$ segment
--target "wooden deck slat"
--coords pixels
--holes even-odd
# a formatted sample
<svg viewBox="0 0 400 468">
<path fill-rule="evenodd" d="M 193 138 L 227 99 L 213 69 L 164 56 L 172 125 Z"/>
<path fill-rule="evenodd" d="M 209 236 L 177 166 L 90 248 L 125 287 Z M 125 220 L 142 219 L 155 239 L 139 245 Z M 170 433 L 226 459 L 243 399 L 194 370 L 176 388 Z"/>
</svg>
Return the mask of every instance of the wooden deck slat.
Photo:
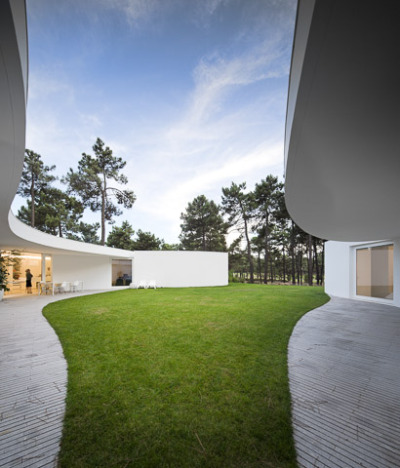
<svg viewBox="0 0 400 468">
<path fill-rule="evenodd" d="M 54 331 L 43 317 L 42 310 L 45 305 L 55 300 L 86 294 L 82 293 L 66 294 L 61 297 L 53 296 L 6 298 L 0 305 L 0 467 L 37 468 L 56 468 L 64 415 L 67 378 L 67 367 L 59 341 Z"/>
<path fill-rule="evenodd" d="M 400 438 L 400 434 L 398 430 L 392 431 L 390 426 L 385 425 L 385 432 L 379 430 L 370 424 L 366 424 L 365 421 L 360 421 L 359 418 L 351 418 L 351 424 L 347 424 L 346 426 L 349 433 L 358 439 L 359 438 L 369 440 L 377 439 L 389 449 L 390 447 L 397 448 Z M 334 432 L 342 429 L 345 416 L 344 414 L 338 414 L 332 411 L 325 411 L 320 411 L 319 415 L 323 417 L 324 428 L 332 427 Z M 307 408 L 298 408 L 298 413 L 301 417 L 301 419 L 296 419 L 297 423 L 305 427 L 318 427 L 314 417 Z"/>
<path fill-rule="evenodd" d="M 331 413 L 333 417 L 346 417 L 353 409 L 355 405 L 361 410 L 359 415 L 355 414 L 354 418 L 360 421 L 360 415 L 362 415 L 363 420 L 367 421 L 378 418 L 380 419 L 380 424 L 396 434 L 400 437 L 400 428 L 399 421 L 393 421 L 393 411 L 389 408 L 382 406 L 377 408 L 378 403 L 374 397 L 368 401 L 368 395 L 364 396 L 363 401 L 354 398 L 347 392 L 343 392 L 342 398 L 339 396 L 332 397 L 327 403 L 330 405 L 326 408 L 323 401 L 318 400 L 319 394 L 315 393 L 313 388 L 299 385 L 297 391 L 292 393 L 293 400 L 299 408 L 303 408 L 307 411 Z M 309 396 L 307 402 L 301 398 L 301 390 Z M 320 402 L 317 408 L 315 405 L 316 401 Z M 312 401 L 311 398 L 315 398 L 314 405 Z M 397 404 L 395 401 L 393 405 Z"/>
<path fill-rule="evenodd" d="M 292 419 L 298 464 L 302 468 L 343 468 L 347 467 L 380 468 L 400 468 L 400 309 L 379 304 L 334 298 L 329 303 L 305 315 L 298 323 L 293 332 L 289 345 L 289 374 L 292 399 Z"/>
<path fill-rule="evenodd" d="M 383 468 L 400 467 L 400 309 L 363 302 L 335 299 L 326 305 L 307 314 L 296 326 L 289 345 L 289 372 L 292 397 L 294 433 L 299 467 L 304 468 L 342 468 L 346 467 Z M 37 467 L 55 467 L 61 434 L 66 384 L 66 366 L 57 337 L 41 315 L 42 306 L 54 298 L 45 297 L 13 300 L 8 300 L 0 306 L 0 466 Z"/>
<path fill-rule="evenodd" d="M 339 442 L 333 445 L 332 438 L 338 431 L 332 426 L 330 427 L 326 426 L 309 426 L 306 428 L 299 425 L 296 430 L 298 437 L 302 439 L 304 445 L 312 442 L 314 446 L 316 441 L 317 447 L 322 446 L 324 449 L 324 455 L 328 453 L 330 457 L 336 457 L 340 456 L 346 459 L 349 467 L 351 466 L 360 467 L 360 460 L 363 460 L 363 466 L 371 466 L 379 468 L 382 466 L 392 466 L 396 458 L 396 447 L 389 447 L 378 439 L 370 438 L 366 435 L 366 437 L 360 437 L 356 431 L 355 437 L 361 444 L 354 445 L 353 441 L 342 437 Z M 381 451 L 377 455 L 376 443 L 380 443 Z M 370 445 L 371 440 L 376 442 Z"/>
</svg>

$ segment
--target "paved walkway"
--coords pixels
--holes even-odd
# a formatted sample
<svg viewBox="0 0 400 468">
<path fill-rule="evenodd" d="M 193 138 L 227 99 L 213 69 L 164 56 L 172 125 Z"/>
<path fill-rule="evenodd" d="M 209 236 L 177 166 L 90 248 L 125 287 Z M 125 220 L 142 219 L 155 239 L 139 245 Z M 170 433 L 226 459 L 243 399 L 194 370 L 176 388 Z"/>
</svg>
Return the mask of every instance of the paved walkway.
<svg viewBox="0 0 400 468">
<path fill-rule="evenodd" d="M 400 468 L 400 308 L 342 299 L 334 299 L 327 304 L 306 314 L 296 326 L 289 344 L 289 372 L 293 406 L 293 425 L 299 468 Z M 60 299 L 60 296 L 33 296 L 20 298 L 6 298 L 0 305 L 0 467 L 55 467 L 59 448 L 66 395 L 67 368 L 57 336 L 42 315 L 41 310 L 47 303 Z M 62 298 L 75 297 L 76 293 L 63 295 Z"/>
<path fill-rule="evenodd" d="M 65 404 L 67 376 L 67 367 L 59 341 L 55 333 L 43 316 L 42 309 L 45 305 L 53 301 L 84 294 L 85 292 L 52 296 L 32 296 L 13 298 L 5 298 L 0 304 L 0 467 L 55 467 L 59 448 Z"/>
<path fill-rule="evenodd" d="M 295 439 L 299 468 L 400 468 L 400 308 L 358 301 L 334 298 L 327 304 L 306 314 L 298 323 L 292 335 L 289 346 L 289 372 L 292 397 L 292 414 Z"/>
</svg>

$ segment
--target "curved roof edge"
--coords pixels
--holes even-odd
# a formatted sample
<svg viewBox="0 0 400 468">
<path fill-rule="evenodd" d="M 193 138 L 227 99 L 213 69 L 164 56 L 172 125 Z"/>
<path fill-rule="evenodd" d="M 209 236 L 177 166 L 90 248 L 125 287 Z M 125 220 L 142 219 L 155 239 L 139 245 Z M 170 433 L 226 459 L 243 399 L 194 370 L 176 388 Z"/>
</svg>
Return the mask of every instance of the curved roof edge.
<svg viewBox="0 0 400 468">
<path fill-rule="evenodd" d="M 339 2 L 332 0 L 299 0 L 290 79 L 285 142 L 286 166 L 286 202 L 289 213 L 304 230 L 322 238 L 343 241 L 365 241 L 383 238 L 400 238 L 400 213 L 398 201 L 400 197 L 400 159 L 398 155 L 400 140 L 398 110 L 400 106 L 400 78 L 398 38 L 399 9 L 395 1 L 383 6 L 373 0 Z"/>
<path fill-rule="evenodd" d="M 125 250 L 77 241 L 58 237 L 42 232 L 27 225 L 16 218 L 10 210 L 8 218 L 8 222 L 12 235 L 10 246 L 19 247 L 33 251 L 39 251 L 49 253 L 69 254 L 73 253 L 89 255 L 98 255 L 116 258 L 132 258 L 135 252 Z"/>
<path fill-rule="evenodd" d="M 1 159 L 0 182 L 0 220 L 6 221 L 11 204 L 19 184 L 23 166 L 25 146 L 25 132 L 27 72 L 25 74 L 23 64 L 27 65 L 27 47 L 25 5 L 23 0 L 17 0 L 13 2 L 5 1 L 0 2 L 0 131 L 0 153 Z"/>
<path fill-rule="evenodd" d="M 298 92 L 302 67 L 307 44 L 308 36 L 315 4 L 315 0 L 309 0 L 308 2 L 302 3 L 301 8 L 298 4 L 294 37 L 291 60 L 291 71 L 289 79 L 289 83 L 287 107 L 286 118 L 285 137 L 291 133 L 294 115 L 295 106 Z M 288 145 L 285 145 L 285 171 L 287 161 Z"/>
</svg>

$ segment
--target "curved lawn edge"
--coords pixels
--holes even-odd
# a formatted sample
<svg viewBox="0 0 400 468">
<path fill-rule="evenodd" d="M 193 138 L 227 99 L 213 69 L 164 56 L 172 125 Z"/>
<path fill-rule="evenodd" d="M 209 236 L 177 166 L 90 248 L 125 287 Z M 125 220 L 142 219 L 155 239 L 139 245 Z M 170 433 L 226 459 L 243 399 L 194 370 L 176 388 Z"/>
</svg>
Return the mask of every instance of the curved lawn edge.
<svg viewBox="0 0 400 468">
<path fill-rule="evenodd" d="M 287 359 L 287 349 L 292 331 L 302 315 L 328 301 L 321 288 L 237 284 L 225 287 L 117 291 L 59 301 L 46 307 L 43 313 L 58 334 L 68 363 L 68 390 L 60 462 L 60 466 L 191 466 L 257 466 L 296 467 L 292 434 Z"/>
</svg>

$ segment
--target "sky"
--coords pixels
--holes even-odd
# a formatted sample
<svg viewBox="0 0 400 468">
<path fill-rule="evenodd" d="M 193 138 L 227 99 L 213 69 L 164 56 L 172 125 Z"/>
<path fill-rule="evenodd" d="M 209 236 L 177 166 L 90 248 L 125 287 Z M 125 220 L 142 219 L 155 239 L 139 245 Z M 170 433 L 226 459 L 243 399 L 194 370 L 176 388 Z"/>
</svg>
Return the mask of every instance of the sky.
<svg viewBox="0 0 400 468">
<path fill-rule="evenodd" d="M 116 155 L 127 161 L 124 172 L 128 179 L 127 187 L 135 192 L 137 199 L 133 207 L 115 220 L 118 227 L 127 219 L 135 230 L 149 231 L 169 243 L 177 243 L 181 224 L 180 215 L 195 197 L 202 194 L 220 204 L 222 188 L 246 181 L 249 191 L 270 173 L 283 178 L 285 115 L 296 4 L 295 0 L 62 0 L 27 0 L 29 55 L 29 80 L 26 147 L 40 154 L 46 165 L 56 165 L 55 175 L 61 178 L 71 167 L 75 170 L 83 152 L 93 154 L 92 147 L 99 136 Z M 85 222 L 100 221 L 100 213 L 85 212 Z M 17 197 L 13 206 L 14 213 L 24 201 Z"/>
</svg>

